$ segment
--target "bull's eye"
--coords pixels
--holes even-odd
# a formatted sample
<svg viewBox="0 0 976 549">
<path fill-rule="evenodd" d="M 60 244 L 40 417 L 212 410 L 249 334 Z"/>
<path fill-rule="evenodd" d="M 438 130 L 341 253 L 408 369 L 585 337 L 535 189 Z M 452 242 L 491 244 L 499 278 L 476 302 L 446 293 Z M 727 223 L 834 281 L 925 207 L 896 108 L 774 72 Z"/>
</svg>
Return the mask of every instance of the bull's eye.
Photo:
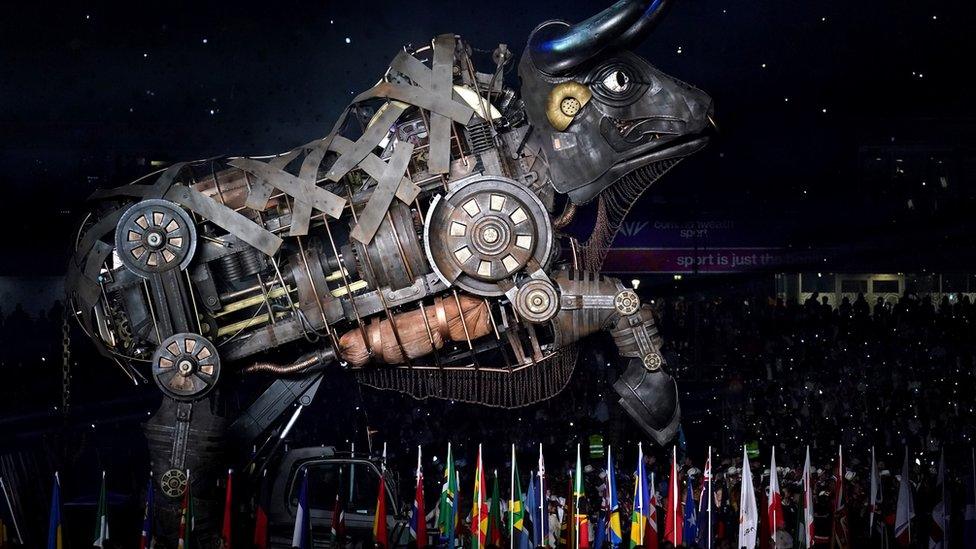
<svg viewBox="0 0 976 549">
<path fill-rule="evenodd" d="M 628 90 L 630 82 L 629 76 L 623 70 L 614 70 L 605 77 L 602 82 L 603 86 L 608 90 L 615 93 L 622 93 Z"/>
</svg>

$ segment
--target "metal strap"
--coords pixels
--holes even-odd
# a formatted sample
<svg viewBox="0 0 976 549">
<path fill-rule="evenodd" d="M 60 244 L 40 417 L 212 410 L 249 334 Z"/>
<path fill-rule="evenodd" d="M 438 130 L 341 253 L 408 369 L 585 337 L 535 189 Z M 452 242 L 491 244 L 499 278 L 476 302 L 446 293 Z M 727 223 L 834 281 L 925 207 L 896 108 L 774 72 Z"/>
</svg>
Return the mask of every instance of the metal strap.
<svg viewBox="0 0 976 549">
<path fill-rule="evenodd" d="M 245 242 L 269 256 L 274 255 L 282 244 L 281 238 L 268 231 L 243 215 L 217 202 L 194 189 L 179 184 L 173 186 L 167 194 L 166 198 L 181 205 L 212 222 Z"/>
<path fill-rule="evenodd" d="M 374 154 L 370 153 L 360 162 L 359 167 L 370 177 L 377 180 L 382 178 L 387 166 L 386 163 Z M 419 186 L 414 183 L 410 178 L 404 176 L 401 179 L 396 192 L 396 196 L 403 202 L 408 204 L 412 203 L 420 191 Z M 334 139 L 330 146 L 330 150 L 337 152 L 340 154 L 346 154 L 351 149 L 354 144 L 351 140 L 337 135 Z"/>
<path fill-rule="evenodd" d="M 253 174 L 264 179 L 274 187 L 297 200 L 307 202 L 317 209 L 334 218 L 339 218 L 345 204 L 345 199 L 316 186 L 313 182 L 307 181 L 282 170 L 276 169 L 263 162 L 247 158 L 232 159 L 228 164 Z"/>
<path fill-rule="evenodd" d="M 268 202 L 273 191 L 274 187 L 262 178 L 256 178 L 251 184 L 250 192 L 245 202 L 245 206 L 254 210 L 263 211 L 267 208 Z M 278 156 L 269 161 L 268 165 L 276 169 L 282 169 L 298 156 L 302 149 L 302 147 L 293 150 Z"/>
<path fill-rule="evenodd" d="M 399 183 L 405 172 L 414 147 L 411 143 L 397 141 L 393 154 L 384 172 L 365 207 L 359 216 L 358 222 L 349 235 L 365 245 L 371 241 L 383 220 L 394 198 Z"/>
<path fill-rule="evenodd" d="M 390 102 L 377 119 L 364 131 L 362 135 L 345 154 L 341 155 L 332 166 L 326 177 L 332 181 L 338 181 L 361 162 L 382 140 L 389 133 L 390 129 L 405 109 L 404 107 Z"/>
<path fill-rule="evenodd" d="M 383 82 L 355 97 L 353 103 L 361 102 L 373 98 L 387 98 L 410 104 L 448 117 L 457 122 L 466 125 L 474 114 L 474 109 L 467 105 L 452 100 L 452 96 L 448 95 L 443 97 L 434 95 L 429 91 L 417 86 L 411 86 L 399 85 L 387 82 Z M 449 91 L 453 89 L 450 85 Z"/>
<path fill-rule="evenodd" d="M 89 200 L 94 200 L 107 198 L 126 197 L 131 197 L 143 199 L 157 198 L 161 198 L 166 194 L 176 178 L 189 162 L 181 162 L 172 165 L 164 171 L 156 181 L 152 185 L 133 184 L 125 185 L 109 189 L 101 189 L 97 190 L 90 195 Z"/>
<path fill-rule="evenodd" d="M 432 68 L 430 82 L 430 93 L 436 98 L 445 99 L 452 103 L 453 72 L 456 42 L 453 34 L 444 34 L 435 38 L 434 44 Z M 440 112 L 431 109 L 429 138 L 428 171 L 432 174 L 444 174 L 449 172 L 450 160 L 451 120 Z"/>
<path fill-rule="evenodd" d="M 315 185 L 319 168 L 325 155 L 329 149 L 326 139 L 319 141 L 307 154 L 300 169 L 299 178 L 311 185 Z M 294 236 L 307 235 L 313 208 L 311 203 L 296 198 L 292 208 L 292 214 L 289 235 Z"/>
</svg>

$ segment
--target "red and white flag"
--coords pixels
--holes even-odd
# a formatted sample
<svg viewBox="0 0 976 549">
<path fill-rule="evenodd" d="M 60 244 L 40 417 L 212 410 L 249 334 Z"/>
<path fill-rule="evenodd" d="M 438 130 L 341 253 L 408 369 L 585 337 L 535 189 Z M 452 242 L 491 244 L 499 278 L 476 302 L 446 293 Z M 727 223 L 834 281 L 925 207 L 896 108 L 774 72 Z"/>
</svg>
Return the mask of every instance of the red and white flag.
<svg viewBox="0 0 976 549">
<path fill-rule="evenodd" d="M 814 488 L 812 484 L 811 465 L 809 446 L 807 446 L 805 460 L 802 474 L 803 494 L 803 504 L 802 508 L 803 514 L 803 528 L 801 532 L 803 539 L 800 540 L 800 546 L 809 549 L 814 545 L 814 525 L 813 502 L 813 492 Z"/>
<path fill-rule="evenodd" d="M 756 545 L 759 519 L 754 487 L 747 452 L 744 445 L 743 452 L 740 497 L 739 535 L 737 548 L 754 549 Z"/>
<path fill-rule="evenodd" d="M 911 538 L 911 521 L 915 517 L 914 504 L 912 498 L 910 482 L 910 454 L 906 446 L 905 458 L 901 475 L 896 511 L 894 530 L 897 543 L 902 546 L 909 546 Z"/>
<path fill-rule="evenodd" d="M 945 482 L 944 451 L 939 454 L 940 456 L 936 487 L 936 491 L 939 495 L 939 499 L 932 509 L 929 539 L 929 549 L 944 549 L 945 545 L 946 530 L 946 511 L 948 506 Z"/>
<path fill-rule="evenodd" d="M 645 532 L 644 545 L 645 549 L 657 549 L 659 537 L 658 532 L 657 509 L 659 504 L 656 489 L 655 476 L 652 471 L 650 478 L 649 491 L 649 503 L 647 523 Z"/>
<path fill-rule="evenodd" d="M 676 460 L 676 447 L 674 447 L 669 483 L 669 490 L 667 502 L 668 506 L 666 512 L 665 539 L 677 546 L 682 543 L 682 536 L 683 518 L 680 512 L 680 504 L 678 470 Z"/>
<path fill-rule="evenodd" d="M 776 547 L 776 541 L 777 531 L 785 527 L 785 522 L 783 514 L 782 499 L 778 482 L 775 454 L 775 447 L 774 445 L 771 455 L 768 506 L 767 504 L 767 516 L 769 527 L 769 532 L 772 542 L 772 547 Z"/>
<path fill-rule="evenodd" d="M 843 464 L 843 457 L 842 446 L 839 446 L 838 458 L 835 478 L 832 535 L 831 548 L 835 545 L 841 549 L 846 549 L 849 545 L 847 514 L 845 502 L 844 488 L 845 472 Z"/>
</svg>

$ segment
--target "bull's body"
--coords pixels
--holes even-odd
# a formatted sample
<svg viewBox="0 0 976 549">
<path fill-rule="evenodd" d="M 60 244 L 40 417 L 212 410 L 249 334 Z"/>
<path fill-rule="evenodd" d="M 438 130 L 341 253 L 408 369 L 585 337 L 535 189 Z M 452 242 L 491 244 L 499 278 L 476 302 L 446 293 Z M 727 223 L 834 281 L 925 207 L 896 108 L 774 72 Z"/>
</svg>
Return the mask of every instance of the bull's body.
<svg viewBox="0 0 976 549">
<path fill-rule="evenodd" d="M 351 370 L 362 384 L 411 394 L 508 407 L 520 406 L 550 397 L 567 383 L 576 359 L 576 342 L 595 332 L 608 329 L 630 366 L 616 386 L 623 406 L 647 432 L 662 444 L 674 434 L 679 418 L 675 385 L 665 372 L 650 311 L 620 281 L 599 275 L 603 257 L 620 221 L 643 190 L 681 158 L 701 148 L 711 105 L 706 95 L 662 74 L 628 50 L 660 16 L 660 2 L 621 2 L 576 27 L 553 21 L 537 28 L 519 65 L 521 93 L 504 86 L 503 75 L 512 55 L 501 45 L 490 59 L 475 59 L 465 43 L 453 35 L 438 36 L 429 47 L 399 53 L 380 84 L 356 97 L 327 136 L 283 154 L 265 158 L 225 158 L 179 164 L 129 185 L 96 193 L 93 213 L 79 234 L 68 286 L 80 321 L 101 350 L 137 379 L 147 370 L 168 398 L 147 427 L 156 472 L 172 502 L 183 490 L 182 470 L 216 468 L 226 423 L 202 403 L 244 373 L 268 373 L 278 379 L 229 429 L 245 441 L 266 433 L 289 405 L 309 403 L 326 368 L 334 363 Z M 596 199 L 597 223 L 583 241 L 563 232 L 578 206 Z"/>
</svg>

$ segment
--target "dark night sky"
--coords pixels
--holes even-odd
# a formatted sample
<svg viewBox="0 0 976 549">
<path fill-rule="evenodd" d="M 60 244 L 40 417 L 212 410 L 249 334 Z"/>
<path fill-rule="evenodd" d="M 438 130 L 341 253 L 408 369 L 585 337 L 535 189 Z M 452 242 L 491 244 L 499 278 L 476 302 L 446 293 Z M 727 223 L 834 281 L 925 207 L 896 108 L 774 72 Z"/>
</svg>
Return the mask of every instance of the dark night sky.
<svg viewBox="0 0 976 549">
<path fill-rule="evenodd" d="M 477 48 L 490 50 L 503 41 L 519 54 L 530 29 L 547 18 L 584 19 L 609 2 L 528 1 L 488 2 L 346 2 L 185 5 L 100 2 L 69 7 L 53 4 L 7 6 L 0 22 L 0 180 L 13 221 L 3 244 L 18 261 L 4 261 L 0 274 L 59 273 L 70 227 L 82 210 L 82 201 L 95 185 L 108 186 L 111 177 L 146 171 L 130 165 L 138 158 L 177 160 L 224 154 L 261 154 L 285 150 L 325 134 L 352 94 L 373 85 L 401 45 L 422 43 L 439 33 L 455 31 Z M 670 14 L 639 51 L 661 69 L 709 92 L 715 98 L 722 137 L 706 152 L 692 158 L 659 184 L 650 200 L 661 211 L 685 208 L 691 215 L 769 218 L 768 231 L 787 235 L 790 244 L 843 242 L 850 233 L 874 233 L 893 223 L 907 232 L 912 224 L 890 219 L 899 206 L 873 203 L 851 193 L 858 185 L 859 150 L 866 145 L 949 148 L 971 158 L 976 142 L 976 90 L 967 74 L 975 49 L 976 10 L 972 2 L 842 1 L 729 1 L 677 0 Z M 944 231 L 968 232 L 962 218 L 933 229 L 915 246 L 928 246 Z M 839 231 L 831 214 L 837 210 L 848 222 Z"/>
</svg>

